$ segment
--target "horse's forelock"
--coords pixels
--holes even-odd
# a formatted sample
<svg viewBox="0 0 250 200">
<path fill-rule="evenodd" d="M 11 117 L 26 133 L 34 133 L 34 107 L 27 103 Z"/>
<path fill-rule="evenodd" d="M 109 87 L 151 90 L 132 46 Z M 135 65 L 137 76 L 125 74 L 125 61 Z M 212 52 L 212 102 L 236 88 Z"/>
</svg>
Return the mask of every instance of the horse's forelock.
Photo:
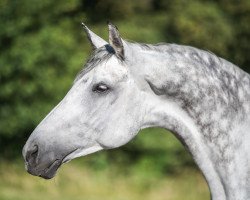
<svg viewBox="0 0 250 200">
<path fill-rule="evenodd" d="M 95 50 L 87 61 L 82 70 L 79 72 L 74 81 L 75 82 L 80 79 L 87 73 L 97 66 L 97 65 L 102 63 L 106 61 L 111 58 L 114 54 L 114 53 L 111 48 L 112 47 L 104 46 Z"/>
</svg>

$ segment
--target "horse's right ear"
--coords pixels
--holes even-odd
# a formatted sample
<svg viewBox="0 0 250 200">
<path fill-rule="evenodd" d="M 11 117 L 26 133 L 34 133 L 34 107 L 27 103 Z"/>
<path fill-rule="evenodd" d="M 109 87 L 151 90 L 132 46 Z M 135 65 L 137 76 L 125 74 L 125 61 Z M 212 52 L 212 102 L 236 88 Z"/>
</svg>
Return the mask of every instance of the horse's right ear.
<svg viewBox="0 0 250 200">
<path fill-rule="evenodd" d="M 87 36 L 90 42 L 94 49 L 100 48 L 101 47 L 109 43 L 107 43 L 107 42 L 100 37 L 94 33 L 89 29 L 88 28 L 83 22 L 82 25 L 84 29 L 87 34 Z"/>
</svg>

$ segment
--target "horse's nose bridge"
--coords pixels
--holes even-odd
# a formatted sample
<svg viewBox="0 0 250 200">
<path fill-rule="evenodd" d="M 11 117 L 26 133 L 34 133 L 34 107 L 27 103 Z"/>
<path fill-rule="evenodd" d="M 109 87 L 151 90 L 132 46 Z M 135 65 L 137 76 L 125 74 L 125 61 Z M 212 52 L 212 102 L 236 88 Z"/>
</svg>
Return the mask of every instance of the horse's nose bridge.
<svg viewBox="0 0 250 200">
<path fill-rule="evenodd" d="M 65 134 L 71 126 L 74 114 L 71 112 L 69 99 L 64 98 L 47 116 L 43 119 L 33 132 L 27 141 L 22 151 L 23 157 L 27 163 L 34 165 L 38 162 L 45 158 L 49 159 L 59 155 L 56 154 L 60 154 L 60 150 L 64 148 L 62 144 L 64 142 L 64 138 L 68 136 Z"/>
<path fill-rule="evenodd" d="M 50 149 L 56 148 L 56 147 L 61 140 L 60 138 L 60 134 L 64 131 L 66 120 L 62 114 L 63 114 L 63 110 L 61 109 L 59 105 L 58 105 L 43 119 L 30 136 L 25 145 L 23 149 L 23 155 L 24 159 L 27 153 L 33 151 L 30 149 L 37 147 L 41 154 L 49 148 Z"/>
<path fill-rule="evenodd" d="M 72 98 L 67 98 L 65 97 L 52 111 L 48 114 L 40 124 L 39 126 L 46 126 L 47 129 L 52 129 L 61 127 L 66 123 L 68 123 L 76 111 L 78 109 L 75 109 L 76 105 L 76 104 Z"/>
<path fill-rule="evenodd" d="M 48 128 L 46 129 L 51 128 L 55 127 L 55 125 L 61 120 L 64 115 L 64 111 L 67 106 L 64 105 L 67 105 L 67 100 L 66 102 L 65 98 L 61 100 L 47 115 L 40 123 L 37 128 L 46 126 Z"/>
</svg>

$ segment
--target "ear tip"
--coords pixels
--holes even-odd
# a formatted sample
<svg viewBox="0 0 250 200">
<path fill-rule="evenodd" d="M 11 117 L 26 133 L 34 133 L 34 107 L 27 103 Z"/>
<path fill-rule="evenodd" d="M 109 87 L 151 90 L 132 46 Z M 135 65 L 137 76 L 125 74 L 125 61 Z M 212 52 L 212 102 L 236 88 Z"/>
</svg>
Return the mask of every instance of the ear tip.
<svg viewBox="0 0 250 200">
<path fill-rule="evenodd" d="M 84 29 L 88 29 L 88 28 L 82 21 L 81 24 Z"/>
<path fill-rule="evenodd" d="M 117 26 L 116 26 L 109 21 L 108 22 L 108 27 L 111 32 L 111 30 L 114 31 L 118 31 L 118 30 Z"/>
<path fill-rule="evenodd" d="M 108 28 L 111 29 L 115 26 L 113 24 L 109 22 L 108 24 Z"/>
<path fill-rule="evenodd" d="M 113 23 L 109 20 L 107 20 L 107 25 L 110 26 L 114 27 Z"/>
</svg>

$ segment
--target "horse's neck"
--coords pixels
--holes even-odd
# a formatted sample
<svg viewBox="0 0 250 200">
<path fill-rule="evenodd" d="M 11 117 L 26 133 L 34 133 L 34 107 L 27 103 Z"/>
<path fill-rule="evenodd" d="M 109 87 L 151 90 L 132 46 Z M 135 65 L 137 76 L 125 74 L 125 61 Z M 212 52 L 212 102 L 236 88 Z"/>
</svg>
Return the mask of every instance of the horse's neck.
<svg viewBox="0 0 250 200">
<path fill-rule="evenodd" d="M 212 195 L 213 199 L 219 200 L 228 199 L 246 199 L 250 198 L 249 181 L 250 175 L 249 166 L 249 147 L 250 121 L 249 117 L 250 109 L 250 79 L 248 75 L 230 63 L 208 53 L 186 52 L 182 57 L 179 53 L 175 55 L 165 55 L 161 53 L 148 52 L 142 60 L 144 69 L 144 76 L 151 89 L 147 97 L 148 101 L 148 113 L 145 118 L 146 123 L 145 126 L 160 126 L 172 131 L 187 147 L 207 179 Z M 190 55 L 193 55 L 197 60 L 192 62 Z"/>
</svg>

